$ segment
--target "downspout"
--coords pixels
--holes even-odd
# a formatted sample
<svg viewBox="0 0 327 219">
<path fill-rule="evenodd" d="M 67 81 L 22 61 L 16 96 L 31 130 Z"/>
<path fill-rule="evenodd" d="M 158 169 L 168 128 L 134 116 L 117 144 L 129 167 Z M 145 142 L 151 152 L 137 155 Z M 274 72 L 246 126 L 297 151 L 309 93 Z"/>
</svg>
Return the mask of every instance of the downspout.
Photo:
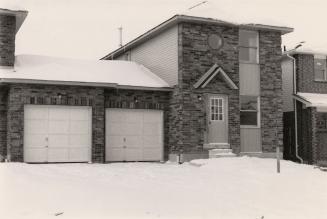
<svg viewBox="0 0 327 219">
<path fill-rule="evenodd" d="M 294 120 L 295 128 L 295 155 L 298 160 L 300 160 L 300 163 L 303 163 L 303 159 L 299 156 L 298 151 L 298 134 L 297 117 L 297 106 L 296 101 L 293 97 L 294 112 L 294 116 L 295 122 Z M 285 55 L 291 59 L 292 59 L 293 63 L 293 94 L 295 94 L 297 93 L 296 80 L 296 59 L 288 54 Z"/>
</svg>

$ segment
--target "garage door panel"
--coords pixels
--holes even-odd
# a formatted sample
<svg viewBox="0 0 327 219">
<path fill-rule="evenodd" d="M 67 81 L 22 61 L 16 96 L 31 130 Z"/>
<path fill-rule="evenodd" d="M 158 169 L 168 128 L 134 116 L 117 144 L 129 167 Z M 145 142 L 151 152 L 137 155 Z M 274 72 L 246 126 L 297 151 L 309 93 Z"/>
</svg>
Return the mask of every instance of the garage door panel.
<svg viewBox="0 0 327 219">
<path fill-rule="evenodd" d="M 143 112 L 132 112 L 128 110 L 125 111 L 121 113 L 124 113 L 124 118 L 126 122 L 133 123 L 138 123 L 138 124 L 142 123 L 143 119 Z"/>
<path fill-rule="evenodd" d="M 143 146 L 146 147 L 150 147 L 154 145 L 157 147 L 157 146 L 162 144 L 162 140 L 161 136 L 143 136 Z"/>
<path fill-rule="evenodd" d="M 50 120 L 49 123 L 49 129 L 48 133 L 51 134 L 67 134 L 69 131 L 69 121 L 61 120 L 63 121 L 57 120 Z"/>
<path fill-rule="evenodd" d="M 90 144 L 91 140 L 89 136 L 87 135 L 70 135 L 69 138 L 69 145 L 72 147 L 88 147 Z"/>
<path fill-rule="evenodd" d="M 25 148 L 24 151 L 24 161 L 27 162 L 47 162 L 47 149 L 45 148 Z"/>
<path fill-rule="evenodd" d="M 144 148 L 143 153 L 143 158 L 145 161 L 149 161 L 162 160 L 162 149 L 157 147 L 158 148 Z"/>
<path fill-rule="evenodd" d="M 161 112 L 149 111 L 145 113 L 144 114 L 144 120 L 145 124 L 147 122 L 152 122 L 150 123 L 157 122 L 155 123 L 161 122 L 162 118 L 161 120 Z"/>
<path fill-rule="evenodd" d="M 110 146 L 115 148 L 120 147 L 122 148 L 124 145 L 123 136 L 107 136 L 106 139 L 106 145 L 110 145 Z"/>
<path fill-rule="evenodd" d="M 121 133 L 124 133 L 124 124 L 122 123 L 112 122 L 111 124 L 110 122 L 108 126 L 106 126 L 106 134 L 109 135 L 121 135 Z"/>
<path fill-rule="evenodd" d="M 89 157 L 90 151 L 89 151 L 90 149 L 86 147 L 80 147 L 78 148 L 70 148 L 69 151 L 69 161 L 72 162 L 80 162 L 85 161 L 90 159 Z"/>
<path fill-rule="evenodd" d="M 48 124 L 47 120 L 25 120 L 24 129 L 25 133 L 30 134 L 44 134 L 48 132 Z"/>
<path fill-rule="evenodd" d="M 84 120 L 89 121 L 91 116 L 90 115 L 90 111 L 83 109 L 75 108 L 75 107 L 70 110 L 70 120 L 73 121 L 77 120 L 78 121 Z"/>
<path fill-rule="evenodd" d="M 125 154 L 126 158 L 125 156 L 126 161 L 142 161 L 143 159 L 142 152 L 142 148 L 126 148 L 125 150 Z"/>
<path fill-rule="evenodd" d="M 50 148 L 49 146 L 48 151 L 48 162 L 69 162 L 69 158 L 68 156 L 69 152 L 69 148 L 65 147 Z"/>
<path fill-rule="evenodd" d="M 89 132 L 89 121 L 87 120 L 83 120 L 85 121 L 71 121 L 70 124 L 70 133 L 75 134 L 88 134 Z"/>
<path fill-rule="evenodd" d="M 161 124 L 155 123 L 146 123 L 145 125 L 144 123 L 143 134 L 146 135 L 153 135 L 160 136 L 161 134 Z"/>
<path fill-rule="evenodd" d="M 58 135 L 49 135 L 48 140 L 48 146 L 51 147 L 69 147 L 69 135 L 60 134 Z"/>
<path fill-rule="evenodd" d="M 44 120 L 47 120 L 48 118 L 48 108 L 43 106 L 36 106 L 38 107 L 25 106 L 25 108 L 24 115 L 25 119 Z"/>
<path fill-rule="evenodd" d="M 110 148 L 110 149 L 106 151 L 106 160 L 109 161 L 124 161 L 125 159 L 125 157 L 124 150 L 123 150 L 120 148 Z"/>
<path fill-rule="evenodd" d="M 123 123 L 128 121 L 128 119 L 126 117 L 126 112 L 123 112 L 120 110 L 113 109 L 112 111 L 111 109 L 109 115 L 107 112 L 106 117 L 107 122 Z"/>
<path fill-rule="evenodd" d="M 126 136 L 125 140 L 126 138 L 125 145 L 128 147 L 142 147 L 143 143 L 143 140 L 141 135 L 136 135 L 138 136 Z"/>
<path fill-rule="evenodd" d="M 123 133 L 126 135 L 142 135 L 142 123 L 126 123 L 124 127 L 123 128 Z"/>
<path fill-rule="evenodd" d="M 24 144 L 25 148 L 42 147 L 44 147 L 43 148 L 47 146 L 47 140 L 46 142 L 47 135 L 43 134 L 29 134 L 24 136 Z"/>
<path fill-rule="evenodd" d="M 49 110 L 49 120 L 67 120 L 65 121 L 69 120 L 69 109 L 66 107 L 50 107 Z"/>
</svg>

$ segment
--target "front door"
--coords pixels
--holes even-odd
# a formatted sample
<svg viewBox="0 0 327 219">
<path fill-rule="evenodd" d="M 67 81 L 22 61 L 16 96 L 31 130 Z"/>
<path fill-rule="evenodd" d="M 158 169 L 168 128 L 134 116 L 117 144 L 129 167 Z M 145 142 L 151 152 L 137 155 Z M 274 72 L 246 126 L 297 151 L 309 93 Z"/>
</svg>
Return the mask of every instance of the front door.
<svg viewBox="0 0 327 219">
<path fill-rule="evenodd" d="M 227 96 L 221 95 L 209 95 L 208 102 L 207 114 L 208 116 L 208 143 L 211 144 L 228 144 L 228 100 Z"/>
</svg>

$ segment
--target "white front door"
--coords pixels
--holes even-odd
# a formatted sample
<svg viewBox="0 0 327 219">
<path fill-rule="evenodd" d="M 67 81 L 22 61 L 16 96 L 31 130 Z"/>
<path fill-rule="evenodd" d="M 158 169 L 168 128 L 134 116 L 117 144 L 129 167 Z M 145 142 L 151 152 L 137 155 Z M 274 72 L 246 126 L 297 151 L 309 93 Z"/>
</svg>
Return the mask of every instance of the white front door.
<svg viewBox="0 0 327 219">
<path fill-rule="evenodd" d="M 163 112 L 158 110 L 127 109 L 106 109 L 106 161 L 159 161 L 163 159 Z"/>
<path fill-rule="evenodd" d="M 228 144 L 228 101 L 227 96 L 221 95 L 209 95 L 208 100 L 208 106 L 207 111 L 208 119 L 207 117 L 208 125 L 208 143 L 213 144 Z"/>
<path fill-rule="evenodd" d="M 60 106 L 40 105 L 25 105 L 24 114 L 24 162 L 87 162 L 91 161 L 91 126 L 92 112 L 91 107 Z"/>
</svg>

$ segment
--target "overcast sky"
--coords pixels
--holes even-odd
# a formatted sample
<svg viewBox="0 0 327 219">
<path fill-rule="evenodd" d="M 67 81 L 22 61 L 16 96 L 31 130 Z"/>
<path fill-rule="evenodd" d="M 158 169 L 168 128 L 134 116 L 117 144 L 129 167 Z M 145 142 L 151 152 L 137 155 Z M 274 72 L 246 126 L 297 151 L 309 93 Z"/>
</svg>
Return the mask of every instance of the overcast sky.
<svg viewBox="0 0 327 219">
<path fill-rule="evenodd" d="M 189 14 L 199 16 L 209 17 L 241 23 L 259 23 L 288 26 L 295 28 L 294 32 L 283 37 L 283 44 L 290 48 L 294 47 L 299 41 L 306 41 L 306 47 L 327 51 L 327 28 L 324 27 L 327 20 L 327 0 L 211 0 L 191 10 L 189 8 L 204 0 L 0 0 L 0 7 L 18 8 L 28 10 L 29 14 L 17 35 L 16 42 L 16 54 L 34 54 L 89 59 L 99 59 L 118 47 L 118 27 L 123 25 L 123 39 L 126 43 L 148 30 L 176 14 Z"/>
</svg>

